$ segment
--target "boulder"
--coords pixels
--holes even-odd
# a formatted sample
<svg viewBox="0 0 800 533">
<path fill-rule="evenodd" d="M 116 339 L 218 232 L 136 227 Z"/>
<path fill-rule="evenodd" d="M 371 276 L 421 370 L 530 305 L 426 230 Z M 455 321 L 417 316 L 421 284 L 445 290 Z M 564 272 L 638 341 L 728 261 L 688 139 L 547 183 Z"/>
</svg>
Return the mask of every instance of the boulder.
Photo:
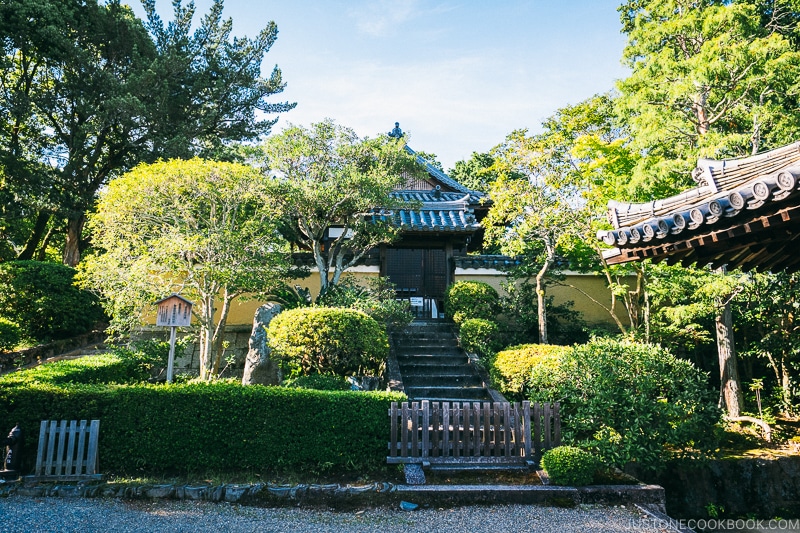
<svg viewBox="0 0 800 533">
<path fill-rule="evenodd" d="M 257 384 L 266 385 L 278 385 L 281 381 L 280 369 L 278 363 L 270 358 L 271 350 L 267 343 L 267 328 L 272 319 L 282 311 L 281 305 L 274 303 L 268 303 L 259 307 L 254 316 L 253 326 L 249 342 L 249 347 L 245 362 L 242 384 L 247 385 Z"/>
</svg>

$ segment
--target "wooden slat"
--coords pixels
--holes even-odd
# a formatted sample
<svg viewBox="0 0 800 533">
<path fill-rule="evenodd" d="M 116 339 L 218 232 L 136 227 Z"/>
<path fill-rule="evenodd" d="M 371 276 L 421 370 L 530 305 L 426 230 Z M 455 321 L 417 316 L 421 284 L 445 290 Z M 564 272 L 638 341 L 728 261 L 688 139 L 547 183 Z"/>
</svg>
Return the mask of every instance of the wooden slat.
<svg viewBox="0 0 800 533">
<path fill-rule="evenodd" d="M 512 444 L 513 440 L 512 436 L 512 432 L 510 428 L 511 418 L 510 403 L 503 403 L 503 435 L 504 453 L 505 457 L 511 457 Z"/>
<path fill-rule="evenodd" d="M 442 402 L 442 423 L 443 429 L 442 452 L 442 457 L 452 457 L 451 446 L 451 410 L 449 402 Z"/>
<path fill-rule="evenodd" d="M 54 420 L 49 423 L 46 454 L 45 465 L 43 475 L 52 475 L 54 466 L 53 462 L 54 460 L 54 451 L 56 448 L 57 426 L 58 422 Z"/>
<path fill-rule="evenodd" d="M 428 400 L 421 401 L 422 419 L 421 429 L 422 431 L 421 438 L 421 457 L 429 457 L 430 435 L 430 404 Z"/>
<path fill-rule="evenodd" d="M 410 455 L 413 457 L 420 457 L 419 442 L 419 402 L 412 402 L 410 411 L 411 415 L 411 422 L 410 426 L 411 432 L 411 450 Z"/>
<path fill-rule="evenodd" d="M 541 404 L 535 403 L 533 406 L 533 433 L 532 438 L 535 457 L 539 457 L 542 452 L 542 445 L 541 447 L 542 437 L 541 432 L 542 428 L 541 424 L 542 408 Z"/>
<path fill-rule="evenodd" d="M 68 441 L 64 469 L 61 473 L 68 475 L 77 474 L 81 473 L 80 469 L 77 464 L 73 465 L 73 463 L 76 453 L 80 454 L 81 449 L 79 446 L 76 450 L 75 442 L 77 437 L 77 421 L 72 419 L 69 423 L 68 434 Z"/>
<path fill-rule="evenodd" d="M 431 451 L 430 456 L 435 457 L 440 457 L 441 433 L 441 402 L 432 402 L 431 407 L 432 412 L 431 415 Z"/>
<path fill-rule="evenodd" d="M 473 422 L 473 436 L 472 440 L 473 448 L 473 456 L 477 457 L 481 456 L 481 448 L 482 444 L 481 437 L 481 429 L 482 425 L 481 420 L 481 407 L 480 402 L 472 402 Z"/>
<path fill-rule="evenodd" d="M 488 402 L 484 402 L 483 405 L 482 429 L 483 435 L 483 445 L 482 456 L 492 456 L 492 448 L 491 429 L 492 431 L 491 407 Z"/>
<path fill-rule="evenodd" d="M 99 440 L 99 420 L 92 420 L 90 423 L 88 454 L 86 469 L 86 474 L 97 474 L 99 464 L 97 452 Z"/>
<path fill-rule="evenodd" d="M 397 456 L 397 452 L 398 422 L 397 402 L 391 402 L 391 404 L 389 412 L 391 428 L 390 429 L 390 456 L 394 457 Z"/>
<path fill-rule="evenodd" d="M 532 457 L 531 452 L 531 441 L 530 437 L 531 433 L 530 428 L 531 417 L 530 408 L 530 401 L 524 401 L 522 405 L 523 414 L 522 419 L 524 443 L 524 457 L 529 459 Z"/>
<path fill-rule="evenodd" d="M 38 443 L 37 457 L 35 475 L 43 475 L 42 469 L 44 464 L 44 460 L 47 440 L 47 436 L 48 422 L 43 420 L 40 425 L 40 431 Z"/>
<path fill-rule="evenodd" d="M 543 427 L 542 431 L 544 440 L 543 445 L 544 449 L 551 449 L 552 445 L 551 432 L 551 418 L 552 414 L 551 405 L 548 401 L 543 404 L 543 422 L 542 420 Z"/>
<path fill-rule="evenodd" d="M 560 409 L 560 403 L 556 402 L 553 404 L 554 426 L 554 434 L 553 447 L 560 446 L 561 442 L 561 432 Z"/>
<path fill-rule="evenodd" d="M 79 472 L 82 472 L 85 466 L 86 458 L 86 452 L 84 451 L 84 447 L 86 442 L 87 420 L 81 420 L 80 424 L 78 440 L 78 446 L 79 454 L 76 463 L 76 467 Z"/>
<path fill-rule="evenodd" d="M 453 424 L 453 435 L 452 442 L 453 450 L 452 457 L 461 457 L 464 444 L 463 429 L 463 414 L 460 402 L 453 402 L 452 420 Z"/>
<path fill-rule="evenodd" d="M 401 409 L 401 457 L 408 457 L 409 431 L 409 413 L 408 402 L 402 402 Z"/>
<path fill-rule="evenodd" d="M 64 475 L 64 454 L 67 440 L 70 436 L 67 431 L 67 420 L 61 420 L 58 427 L 58 446 L 55 459 L 54 470 L 52 473 L 56 475 Z"/>
</svg>

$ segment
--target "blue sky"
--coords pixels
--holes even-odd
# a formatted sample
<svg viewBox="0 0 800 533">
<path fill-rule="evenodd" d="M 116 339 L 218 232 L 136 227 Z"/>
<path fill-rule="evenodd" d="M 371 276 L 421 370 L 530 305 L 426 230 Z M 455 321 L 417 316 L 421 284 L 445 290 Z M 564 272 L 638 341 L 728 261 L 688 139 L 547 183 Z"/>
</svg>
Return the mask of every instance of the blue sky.
<svg viewBox="0 0 800 533">
<path fill-rule="evenodd" d="M 458 160 L 468 158 L 473 151 L 486 152 L 516 128 L 538 131 L 542 121 L 560 108 L 613 88 L 615 80 L 627 75 L 619 60 L 625 43 L 616 10 L 619 0 L 531 0 L 527 1 L 389 0 L 316 1 L 306 0 L 226 0 L 224 14 L 233 19 L 235 35 L 253 36 L 271 19 L 277 23 L 280 36 L 263 63 L 265 73 L 278 64 L 288 88 L 271 101 L 295 101 L 298 108 L 281 116 L 276 130 L 289 123 L 307 126 L 328 117 L 355 130 L 360 136 L 372 136 L 389 131 L 397 120 L 408 135 L 411 148 L 436 154 L 447 170 Z M 171 20 L 171 0 L 157 0 L 157 7 L 165 21 Z M 196 0 L 198 18 L 207 11 L 211 0 Z M 128 0 L 138 15 L 144 15 L 138 0 Z"/>
</svg>

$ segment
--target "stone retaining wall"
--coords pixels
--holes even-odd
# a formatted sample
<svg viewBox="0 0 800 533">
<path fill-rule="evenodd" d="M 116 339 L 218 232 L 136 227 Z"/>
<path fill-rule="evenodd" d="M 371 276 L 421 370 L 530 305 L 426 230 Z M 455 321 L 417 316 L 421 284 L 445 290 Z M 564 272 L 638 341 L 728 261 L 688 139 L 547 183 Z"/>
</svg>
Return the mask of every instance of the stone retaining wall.
<svg viewBox="0 0 800 533">
<path fill-rule="evenodd" d="M 800 517 L 800 456 L 788 456 L 771 459 L 748 458 L 702 461 L 675 461 L 668 464 L 667 469 L 659 475 L 631 472 L 635 477 L 663 486 L 665 490 L 667 511 L 670 516 L 678 518 L 709 518 L 708 508 L 712 505 L 718 509 L 724 508 L 720 518 L 736 518 L 755 515 L 762 518 L 795 518 Z"/>
<path fill-rule="evenodd" d="M 60 340 L 45 344 L 13 352 L 0 353 L 0 374 L 11 371 L 15 369 L 38 364 L 48 359 L 69 353 L 84 347 L 96 344 L 102 344 L 106 338 L 104 330 L 96 330 L 73 338 Z"/>
</svg>

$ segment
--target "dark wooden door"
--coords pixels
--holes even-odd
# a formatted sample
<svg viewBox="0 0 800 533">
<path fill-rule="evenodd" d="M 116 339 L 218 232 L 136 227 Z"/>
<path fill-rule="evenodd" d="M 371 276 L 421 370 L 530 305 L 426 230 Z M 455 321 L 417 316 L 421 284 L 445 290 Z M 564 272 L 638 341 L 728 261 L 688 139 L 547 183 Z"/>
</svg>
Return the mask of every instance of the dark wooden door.
<svg viewBox="0 0 800 533">
<path fill-rule="evenodd" d="M 386 274 L 390 281 L 396 285 L 398 292 L 404 296 L 421 296 L 429 298 L 439 299 L 444 296 L 447 282 L 447 263 L 445 251 L 441 249 L 412 248 L 404 249 L 391 249 L 386 249 Z"/>
</svg>

